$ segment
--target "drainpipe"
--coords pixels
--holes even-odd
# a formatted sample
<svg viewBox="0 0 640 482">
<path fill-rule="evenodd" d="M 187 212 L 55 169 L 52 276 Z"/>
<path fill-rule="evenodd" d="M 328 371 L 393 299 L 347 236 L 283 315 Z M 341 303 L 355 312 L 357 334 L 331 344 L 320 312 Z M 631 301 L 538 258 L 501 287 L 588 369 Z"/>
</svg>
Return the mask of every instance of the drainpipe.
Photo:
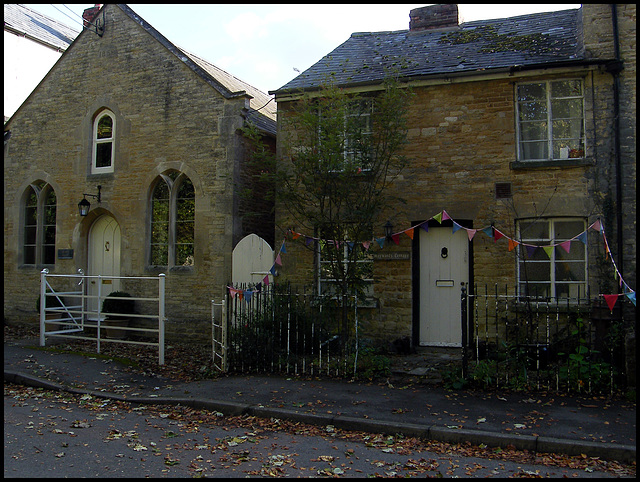
<svg viewBox="0 0 640 482">
<path fill-rule="evenodd" d="M 620 86 L 619 74 L 622 69 L 619 46 L 619 37 L 617 17 L 617 4 L 611 4 L 612 24 L 614 48 L 615 65 L 611 72 L 613 76 L 614 130 L 614 146 L 616 186 L 616 203 L 618 264 L 617 264 L 621 277 L 623 277 L 624 256 L 623 255 L 623 225 L 622 218 L 623 214 L 622 203 L 623 198 L 622 193 L 622 173 L 620 143 L 620 101 L 619 84 Z"/>
</svg>

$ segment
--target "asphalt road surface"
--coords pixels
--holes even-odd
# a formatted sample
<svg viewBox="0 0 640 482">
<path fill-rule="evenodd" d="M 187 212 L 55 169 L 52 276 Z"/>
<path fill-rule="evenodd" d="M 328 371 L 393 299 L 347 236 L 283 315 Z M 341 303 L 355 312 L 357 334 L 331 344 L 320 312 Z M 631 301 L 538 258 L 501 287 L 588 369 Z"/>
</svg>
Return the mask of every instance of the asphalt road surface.
<svg viewBox="0 0 640 482">
<path fill-rule="evenodd" d="M 5 384 L 4 409 L 4 477 L 270 477 L 313 477 L 326 476 L 341 477 L 392 476 L 451 477 L 635 477 L 635 467 L 593 459 L 529 454 L 515 451 L 466 446 L 455 446 L 371 434 L 339 431 L 330 426 L 316 427 L 275 420 L 264 420 L 253 418 L 225 417 L 218 413 L 171 406 L 139 406 L 86 395 L 82 396 Z"/>
</svg>

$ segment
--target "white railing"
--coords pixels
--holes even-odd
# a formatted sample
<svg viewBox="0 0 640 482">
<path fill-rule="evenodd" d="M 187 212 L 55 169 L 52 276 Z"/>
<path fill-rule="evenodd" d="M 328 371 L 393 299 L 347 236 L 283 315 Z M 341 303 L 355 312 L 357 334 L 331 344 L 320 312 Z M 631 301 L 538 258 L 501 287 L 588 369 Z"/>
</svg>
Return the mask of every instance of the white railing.
<svg viewBox="0 0 640 482">
<path fill-rule="evenodd" d="M 212 338 L 212 360 L 214 368 L 223 373 L 227 371 L 227 326 L 224 300 L 220 303 L 215 303 L 215 300 L 211 300 Z M 216 317 L 215 315 L 216 307 L 220 307 L 220 316 Z"/>
<path fill-rule="evenodd" d="M 165 275 L 161 274 L 156 277 L 131 277 L 92 275 L 85 275 L 80 269 L 76 275 L 50 274 L 47 268 L 41 271 L 40 300 L 40 346 L 45 346 L 46 337 L 54 337 L 93 340 L 97 341 L 97 352 L 100 353 L 102 342 L 145 345 L 158 347 L 159 364 L 164 366 L 165 324 Z M 109 327 L 126 333 L 131 332 L 147 335 L 157 333 L 157 342 L 115 338 L 104 335 L 107 329 L 105 325 L 106 314 L 102 312 L 102 303 L 108 293 L 103 293 L 102 286 L 105 281 L 112 283 L 115 279 L 129 287 L 138 286 L 143 293 L 157 292 L 157 296 L 133 296 L 126 299 L 144 307 L 136 312 L 118 314 L 131 320 L 152 321 L 153 328 L 146 328 L 139 326 L 126 326 L 118 325 Z M 97 280 L 97 293 L 88 294 L 88 280 Z M 61 306 L 47 307 L 46 299 L 56 298 Z M 144 283 L 158 282 L 157 290 L 144 286 Z M 65 287 L 75 284 L 80 290 L 70 290 Z M 96 336 L 89 336 L 88 331 L 95 330 Z M 47 327 L 55 327 L 53 330 L 47 331 Z M 97 308 L 89 308 L 90 304 Z"/>
</svg>

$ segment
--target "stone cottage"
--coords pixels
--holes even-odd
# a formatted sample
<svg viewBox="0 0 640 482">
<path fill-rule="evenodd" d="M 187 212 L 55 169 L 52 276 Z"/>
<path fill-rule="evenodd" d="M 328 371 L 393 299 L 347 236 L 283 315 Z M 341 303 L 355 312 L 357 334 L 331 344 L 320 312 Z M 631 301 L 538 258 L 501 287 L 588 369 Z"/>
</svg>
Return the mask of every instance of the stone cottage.
<svg viewBox="0 0 640 482">
<path fill-rule="evenodd" d="M 409 337 L 413 345 L 460 346 L 463 340 L 461 330 L 461 284 L 473 295 L 473 290 L 507 286 L 511 295 L 534 297 L 543 304 L 556 299 L 584 299 L 611 292 L 625 301 L 635 296 L 636 238 L 636 171 L 635 126 L 636 112 L 635 5 L 586 4 L 576 9 L 459 24 L 457 4 L 442 4 L 411 10 L 408 30 L 356 33 L 296 78 L 275 91 L 281 130 L 302 95 L 317 95 L 329 76 L 338 87 L 361 96 L 377 94 L 388 71 L 397 70 L 400 82 L 411 88 L 415 96 L 408 112 L 408 142 L 403 152 L 410 162 L 389 189 L 406 200 L 380 213 L 373 240 L 368 240 L 372 272 L 370 302 L 358 310 L 361 334 L 384 341 Z M 302 243 L 288 242 L 279 269 L 282 278 L 300 286 L 313 284 L 321 294 L 331 280 L 323 279 L 319 252 L 310 252 Z M 289 214 L 277 206 L 276 238 L 288 235 L 285 228 L 296 225 Z M 279 156 L 287 157 L 280 144 L 288 132 L 278 131 Z M 318 239 L 316 232 L 296 233 L 298 239 Z M 375 251 L 375 237 L 388 241 L 382 250 Z M 604 228 L 609 248 L 605 247 L 600 225 Z M 468 326 L 470 341 L 476 328 Z M 384 225 L 390 228 L 389 238 L 384 235 Z"/>
<path fill-rule="evenodd" d="M 263 202 L 254 203 L 240 195 L 251 178 L 245 172 L 246 143 L 239 131 L 249 119 L 260 128 L 265 143 L 275 150 L 276 116 L 271 97 L 193 54 L 178 48 L 126 5 L 110 4 L 87 11 L 85 27 L 33 92 L 4 125 L 4 322 L 35 322 L 41 272 L 45 267 L 53 274 L 74 274 L 81 268 L 86 275 L 143 276 L 166 275 L 166 337 L 207 341 L 210 330 L 212 298 L 220 299 L 225 285 L 230 282 L 232 249 L 244 236 L 254 233 L 273 244 L 273 217 L 270 207 Z M 246 221 L 247 203 L 265 209 L 258 221 Z M 115 283 L 101 287 L 103 295 L 116 288 Z M 90 209 L 81 214 L 79 204 Z"/>
</svg>

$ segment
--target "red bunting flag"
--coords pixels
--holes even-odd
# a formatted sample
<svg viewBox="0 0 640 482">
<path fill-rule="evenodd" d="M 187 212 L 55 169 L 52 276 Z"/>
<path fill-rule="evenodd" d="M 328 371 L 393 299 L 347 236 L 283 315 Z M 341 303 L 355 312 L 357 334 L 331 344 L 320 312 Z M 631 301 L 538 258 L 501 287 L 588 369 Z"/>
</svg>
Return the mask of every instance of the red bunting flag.
<svg viewBox="0 0 640 482">
<path fill-rule="evenodd" d="M 503 236 L 505 235 L 498 230 L 494 228 L 494 242 L 497 242 L 501 237 L 505 237 Z"/>
<path fill-rule="evenodd" d="M 607 304 L 610 309 L 611 313 L 615 305 L 619 295 L 603 295 Z"/>
<path fill-rule="evenodd" d="M 394 234 L 390 237 L 392 237 L 392 239 L 396 245 L 399 245 L 400 239 L 400 238 L 399 234 Z"/>
</svg>

